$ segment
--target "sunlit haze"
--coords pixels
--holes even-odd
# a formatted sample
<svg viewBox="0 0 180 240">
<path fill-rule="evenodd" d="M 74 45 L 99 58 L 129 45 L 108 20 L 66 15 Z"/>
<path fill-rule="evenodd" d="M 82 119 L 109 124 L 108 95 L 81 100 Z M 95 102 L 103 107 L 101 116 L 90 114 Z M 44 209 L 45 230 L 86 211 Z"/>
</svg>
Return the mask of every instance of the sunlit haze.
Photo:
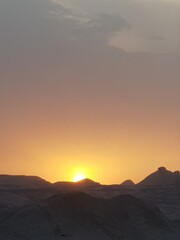
<svg viewBox="0 0 180 240">
<path fill-rule="evenodd" d="M 146 175 L 155 170 L 160 166 L 164 166 L 173 171 L 180 169 L 180 44 L 180 1 L 156 0 L 20 0 L 2 0 L 0 4 L 0 133 L 0 174 L 16 174 L 37 175 L 51 182 L 60 181 L 76 181 L 86 177 L 102 183 L 119 183 L 127 179 L 131 179 L 135 182 L 142 180 Z"/>
<path fill-rule="evenodd" d="M 75 177 L 74 175 L 73 182 L 77 182 L 82 180 L 86 178 L 85 177 L 84 175 L 76 175 Z"/>
</svg>

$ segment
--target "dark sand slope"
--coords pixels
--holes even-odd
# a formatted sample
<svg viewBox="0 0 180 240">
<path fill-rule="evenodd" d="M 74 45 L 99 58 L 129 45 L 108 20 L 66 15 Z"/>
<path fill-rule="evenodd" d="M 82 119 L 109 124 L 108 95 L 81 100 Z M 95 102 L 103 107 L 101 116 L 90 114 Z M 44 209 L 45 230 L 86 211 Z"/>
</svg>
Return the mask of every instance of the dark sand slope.
<svg viewBox="0 0 180 240">
<path fill-rule="evenodd" d="M 0 216 L 0 239 L 7 240 L 55 240 L 59 239 L 82 240 L 119 240 L 123 239 L 130 240 L 161 240 L 171 240 L 169 239 L 175 240 L 180 238 L 180 234 L 174 225 L 161 213 L 159 209 L 152 205 L 129 195 L 123 195 L 110 199 L 105 199 L 95 198 L 80 192 L 76 192 L 52 197 L 38 204 L 24 206 L 14 210 L 5 208 L 3 215 Z"/>
</svg>

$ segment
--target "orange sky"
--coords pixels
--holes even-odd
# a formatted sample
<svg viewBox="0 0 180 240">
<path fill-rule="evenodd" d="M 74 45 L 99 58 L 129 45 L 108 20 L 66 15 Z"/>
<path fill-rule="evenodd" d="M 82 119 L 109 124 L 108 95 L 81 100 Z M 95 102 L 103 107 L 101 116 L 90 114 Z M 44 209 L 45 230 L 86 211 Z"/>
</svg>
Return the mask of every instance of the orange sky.
<svg viewBox="0 0 180 240">
<path fill-rule="evenodd" d="M 180 72 L 179 17 L 180 5 L 178 1 L 157 1 L 151 0 L 151 5 L 141 0 L 136 4 L 132 1 L 86 0 L 79 0 L 75 6 L 73 0 L 60 0 L 54 1 L 46 0 L 9 0 L 0 2 L 0 47 L 2 51 L 0 58 L 0 164 L 0 173 L 38 175 L 50 181 L 71 180 L 79 172 L 96 181 L 103 183 L 119 183 L 129 178 L 137 182 L 160 166 L 165 166 L 172 171 L 180 169 L 180 107 Z"/>
</svg>

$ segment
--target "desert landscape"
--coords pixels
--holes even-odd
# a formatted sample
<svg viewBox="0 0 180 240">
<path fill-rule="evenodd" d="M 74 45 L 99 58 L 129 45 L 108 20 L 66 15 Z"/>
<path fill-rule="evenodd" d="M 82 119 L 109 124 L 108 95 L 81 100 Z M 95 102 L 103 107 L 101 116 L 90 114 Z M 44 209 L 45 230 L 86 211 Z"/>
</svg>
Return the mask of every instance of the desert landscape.
<svg viewBox="0 0 180 240">
<path fill-rule="evenodd" d="M 136 185 L 132 181 L 128 180 L 118 185 L 102 185 L 89 179 L 85 179 L 75 183 L 71 182 L 62 182 L 50 183 L 38 177 L 28 176 L 20 176 L 0 175 L 0 239 L 7 240 L 47 240 L 68 239 L 77 240 L 86 239 L 91 240 L 96 239 L 109 240 L 120 239 L 129 240 L 158 240 L 171 239 L 175 240 L 180 238 L 180 173 L 168 171 L 165 167 L 160 167 L 157 171 L 151 174 Z"/>
</svg>

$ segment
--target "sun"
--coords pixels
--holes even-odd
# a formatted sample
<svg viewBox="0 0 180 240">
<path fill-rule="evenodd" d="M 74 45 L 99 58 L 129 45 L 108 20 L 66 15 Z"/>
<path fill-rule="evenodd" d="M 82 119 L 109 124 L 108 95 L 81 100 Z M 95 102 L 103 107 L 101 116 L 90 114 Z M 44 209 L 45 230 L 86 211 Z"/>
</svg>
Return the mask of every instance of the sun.
<svg viewBox="0 0 180 240">
<path fill-rule="evenodd" d="M 81 181 L 82 180 L 86 178 L 87 177 L 83 174 L 78 174 L 74 176 L 72 181 L 75 182 Z"/>
</svg>

